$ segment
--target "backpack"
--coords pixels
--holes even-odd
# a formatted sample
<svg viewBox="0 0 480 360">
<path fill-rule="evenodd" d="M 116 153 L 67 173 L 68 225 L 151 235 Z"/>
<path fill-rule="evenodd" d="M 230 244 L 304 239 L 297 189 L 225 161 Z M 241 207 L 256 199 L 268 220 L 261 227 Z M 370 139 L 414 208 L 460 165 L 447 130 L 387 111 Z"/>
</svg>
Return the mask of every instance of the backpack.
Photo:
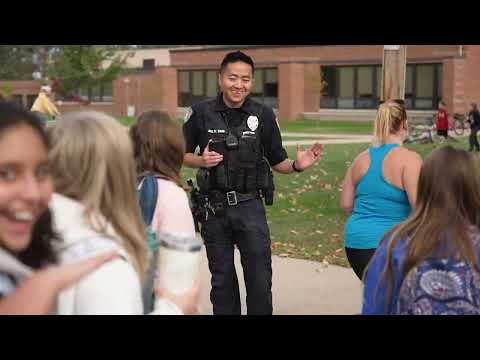
<svg viewBox="0 0 480 360">
<path fill-rule="evenodd" d="M 137 190 L 139 197 L 139 202 L 145 227 L 145 231 L 150 255 L 145 283 L 142 292 L 142 296 L 145 314 L 149 314 L 153 311 L 155 294 L 154 296 L 154 284 L 157 259 L 159 246 L 156 237 L 156 233 L 151 227 L 152 222 L 155 211 L 158 195 L 158 185 L 157 178 L 162 178 L 158 176 L 149 175 L 140 178 Z"/>
<path fill-rule="evenodd" d="M 404 280 L 399 292 L 395 314 L 400 315 L 480 315 L 480 276 L 467 262 L 450 259 L 436 259 L 432 258 L 427 260 L 408 274 Z"/>
</svg>

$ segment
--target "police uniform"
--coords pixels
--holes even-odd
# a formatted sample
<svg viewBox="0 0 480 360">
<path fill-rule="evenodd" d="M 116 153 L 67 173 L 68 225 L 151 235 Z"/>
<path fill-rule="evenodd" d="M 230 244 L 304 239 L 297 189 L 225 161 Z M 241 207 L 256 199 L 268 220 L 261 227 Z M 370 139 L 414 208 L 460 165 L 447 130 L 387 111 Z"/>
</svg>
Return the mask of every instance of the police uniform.
<svg viewBox="0 0 480 360">
<path fill-rule="evenodd" d="M 224 314 L 241 315 L 241 307 L 238 281 L 234 265 L 234 244 L 239 248 L 247 293 L 247 302 L 248 314 L 272 314 L 272 295 L 271 240 L 262 198 L 269 204 L 273 195 L 273 178 L 270 167 L 278 164 L 287 159 L 287 154 L 282 145 L 280 130 L 273 110 L 247 97 L 242 107 L 235 109 L 230 108 L 224 103 L 222 93 L 217 98 L 211 99 L 193 106 L 183 129 L 186 141 L 186 153 L 194 153 L 198 146 L 201 150 L 200 155 L 210 141 L 209 150 L 223 154 L 223 162 L 211 169 L 200 169 L 197 178 L 197 183 L 205 199 L 201 233 L 205 243 L 212 280 L 211 300 L 213 305 L 214 314 Z"/>
</svg>

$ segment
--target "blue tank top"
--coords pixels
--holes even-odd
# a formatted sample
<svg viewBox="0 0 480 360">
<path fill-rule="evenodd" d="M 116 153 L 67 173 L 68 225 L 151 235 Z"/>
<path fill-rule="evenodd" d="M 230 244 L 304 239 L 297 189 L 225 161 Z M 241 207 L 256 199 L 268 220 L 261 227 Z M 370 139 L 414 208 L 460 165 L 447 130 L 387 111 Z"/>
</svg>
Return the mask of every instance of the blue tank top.
<svg viewBox="0 0 480 360">
<path fill-rule="evenodd" d="M 390 150 L 398 146 L 395 144 L 385 144 L 378 147 L 369 147 L 370 165 L 368 170 L 360 180 L 356 186 L 354 204 L 352 213 L 345 226 L 344 232 L 345 246 L 350 248 L 359 249 L 369 249 L 376 248 L 386 232 L 396 225 L 403 221 L 410 215 L 411 207 L 406 192 L 386 181 L 383 176 L 382 169 L 383 160 Z"/>
</svg>

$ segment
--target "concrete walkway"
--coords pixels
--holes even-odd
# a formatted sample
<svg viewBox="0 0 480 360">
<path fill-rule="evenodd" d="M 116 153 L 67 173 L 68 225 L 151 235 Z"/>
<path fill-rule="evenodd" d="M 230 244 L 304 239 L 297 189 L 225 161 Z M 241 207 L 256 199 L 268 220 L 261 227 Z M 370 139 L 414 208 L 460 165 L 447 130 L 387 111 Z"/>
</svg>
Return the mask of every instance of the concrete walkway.
<svg viewBox="0 0 480 360">
<path fill-rule="evenodd" d="M 278 257 L 274 255 L 272 259 L 273 279 L 273 284 L 272 288 L 274 315 L 352 315 L 361 313 L 362 293 L 362 285 L 351 269 L 330 265 L 326 266 L 321 263 L 303 260 Z M 203 314 L 211 315 L 213 311 L 209 296 L 211 275 L 207 263 L 206 255 L 204 250 L 201 268 L 202 282 L 203 288 L 201 298 L 201 309 Z M 238 250 L 235 250 L 235 264 L 239 281 L 242 306 L 242 314 L 246 315 L 246 294 L 242 269 Z"/>
</svg>

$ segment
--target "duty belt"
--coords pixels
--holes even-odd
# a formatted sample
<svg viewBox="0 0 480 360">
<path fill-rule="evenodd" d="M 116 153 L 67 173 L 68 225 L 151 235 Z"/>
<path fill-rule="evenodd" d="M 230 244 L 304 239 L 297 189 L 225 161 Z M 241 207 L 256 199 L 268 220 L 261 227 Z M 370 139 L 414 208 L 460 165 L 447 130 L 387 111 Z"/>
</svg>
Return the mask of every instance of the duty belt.
<svg viewBox="0 0 480 360">
<path fill-rule="evenodd" d="M 209 196 L 210 200 L 214 201 L 219 201 L 226 202 L 230 206 L 235 206 L 239 203 L 244 202 L 250 200 L 257 199 L 261 198 L 261 193 L 257 190 L 252 192 L 246 193 L 241 193 L 234 191 L 232 191 L 225 193 L 217 191 L 213 191 Z"/>
</svg>

